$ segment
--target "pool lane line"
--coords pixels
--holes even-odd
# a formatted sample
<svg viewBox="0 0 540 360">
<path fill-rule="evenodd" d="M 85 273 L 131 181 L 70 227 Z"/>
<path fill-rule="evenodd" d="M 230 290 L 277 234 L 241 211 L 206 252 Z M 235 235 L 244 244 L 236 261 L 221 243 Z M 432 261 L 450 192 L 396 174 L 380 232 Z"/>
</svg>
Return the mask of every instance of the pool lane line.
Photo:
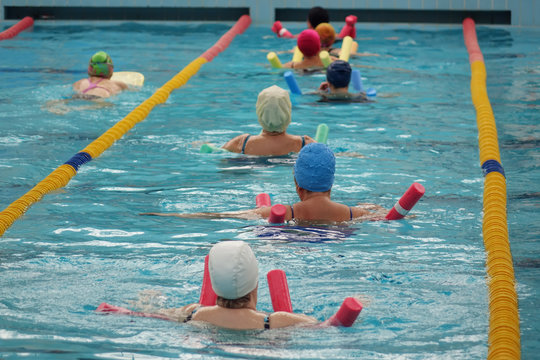
<svg viewBox="0 0 540 360">
<path fill-rule="evenodd" d="M 33 204 L 41 199 L 45 194 L 63 187 L 75 176 L 80 166 L 99 156 L 117 140 L 118 140 L 140 121 L 144 120 L 156 105 L 164 103 L 172 91 L 181 87 L 194 75 L 198 72 L 202 65 L 210 61 L 221 52 L 225 50 L 235 36 L 244 32 L 251 23 L 251 18 L 247 15 L 243 15 L 217 42 L 198 58 L 194 60 L 160 88 L 149 98 L 134 109 L 130 113 L 82 150 L 56 169 L 29 191 L 0 212 L 0 238 L 7 229 Z"/>
<path fill-rule="evenodd" d="M 486 268 L 488 276 L 489 300 L 489 321 L 488 354 L 487 359 L 520 359 L 521 355 L 520 346 L 520 331 L 517 294 L 513 264 L 509 241 L 507 221 L 507 204 L 506 183 L 504 170 L 501 164 L 495 120 L 487 93 L 486 80 L 487 75 L 484 60 L 477 39 L 474 20 L 468 18 L 463 21 L 463 34 L 469 57 L 471 69 L 471 96 L 475 108 L 479 137 L 480 161 L 484 177 L 483 212 L 483 236 L 486 253 Z"/>
<path fill-rule="evenodd" d="M 26 16 L 28 17 L 25 17 L 14 25 L 7 29 L 1 32 L 0 33 L 0 40 L 4 40 L 12 38 L 19 34 L 19 33 L 27 28 L 31 27 L 34 23 L 34 21 L 32 17 Z"/>
</svg>

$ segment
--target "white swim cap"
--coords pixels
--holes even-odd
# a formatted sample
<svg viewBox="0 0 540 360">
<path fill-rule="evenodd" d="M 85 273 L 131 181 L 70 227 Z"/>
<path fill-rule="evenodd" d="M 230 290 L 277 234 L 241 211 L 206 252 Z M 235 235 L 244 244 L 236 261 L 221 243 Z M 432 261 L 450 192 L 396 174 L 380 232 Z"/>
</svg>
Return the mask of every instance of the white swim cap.
<svg viewBox="0 0 540 360">
<path fill-rule="evenodd" d="M 291 113 L 292 105 L 287 91 L 275 85 L 274 85 L 263 90 L 259 93 L 256 105 L 256 113 L 258 117 L 258 120 L 263 129 L 270 132 L 284 132 L 290 123 L 291 121 Z"/>
<path fill-rule="evenodd" d="M 242 241 L 223 241 L 213 246 L 210 251 L 209 256 L 209 272 L 213 290 L 219 296 L 231 300 L 237 299 L 248 294 L 256 288 L 258 283 L 258 263 L 249 245 Z"/>
</svg>

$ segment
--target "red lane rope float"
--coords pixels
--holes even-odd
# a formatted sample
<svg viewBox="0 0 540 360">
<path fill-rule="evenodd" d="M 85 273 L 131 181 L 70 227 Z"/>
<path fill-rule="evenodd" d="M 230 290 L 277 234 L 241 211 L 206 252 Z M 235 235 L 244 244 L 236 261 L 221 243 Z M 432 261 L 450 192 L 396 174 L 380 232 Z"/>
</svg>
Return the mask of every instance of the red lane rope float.
<svg viewBox="0 0 540 360">
<path fill-rule="evenodd" d="M 33 18 L 29 17 L 24 17 L 24 18 L 14 25 L 4 31 L 0 32 L 0 40 L 4 40 L 12 38 L 19 34 L 22 31 L 30 27 L 34 24 L 34 22 Z"/>
<path fill-rule="evenodd" d="M 65 186 L 76 174 L 79 167 L 100 155 L 116 141 L 123 137 L 126 133 L 138 123 L 146 118 L 154 107 L 165 102 L 172 91 L 186 84 L 189 79 L 198 72 L 202 65 L 212 60 L 216 55 L 227 47 L 236 35 L 241 34 L 251 24 L 251 18 L 247 15 L 243 15 L 231 29 L 224 35 L 206 52 L 189 64 L 160 88 L 149 98 L 139 105 L 125 117 L 85 148 L 56 169 L 32 189 L 17 200 L 10 204 L 7 208 L 0 212 L 0 236 L 33 204 L 38 201 L 47 193 Z"/>
<path fill-rule="evenodd" d="M 484 60 L 477 39 L 474 20 L 468 18 L 463 21 L 463 34 L 469 57 L 471 69 L 471 96 L 476 112 L 478 131 L 480 162 L 484 176 L 483 223 L 483 237 L 486 253 L 486 268 L 488 276 L 489 300 L 489 317 L 488 354 L 487 359 L 521 359 L 518 301 L 512 258 L 508 234 L 506 199 L 506 181 L 503 167 L 500 162 L 500 157 L 495 120 L 487 93 L 486 79 L 487 75 Z"/>
</svg>

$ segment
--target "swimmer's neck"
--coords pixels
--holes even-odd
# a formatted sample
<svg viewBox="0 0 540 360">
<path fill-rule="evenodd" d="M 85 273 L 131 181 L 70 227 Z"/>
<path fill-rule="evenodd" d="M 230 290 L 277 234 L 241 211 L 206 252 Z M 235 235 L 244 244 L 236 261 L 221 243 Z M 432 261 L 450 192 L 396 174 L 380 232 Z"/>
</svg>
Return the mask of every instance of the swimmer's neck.
<svg viewBox="0 0 540 360">
<path fill-rule="evenodd" d="M 270 132 L 263 129 L 261 133 L 259 134 L 262 136 L 281 136 L 286 134 L 286 132 L 285 131 L 281 132 Z"/>
<path fill-rule="evenodd" d="M 344 87 L 338 88 L 335 87 L 331 84 L 329 84 L 330 93 L 335 94 L 348 94 L 348 87 Z"/>
<path fill-rule="evenodd" d="M 327 200 L 331 201 L 331 191 L 321 192 L 312 192 L 306 191 L 303 189 L 299 188 L 297 192 L 299 197 L 302 202 L 310 201 L 314 201 Z"/>
</svg>

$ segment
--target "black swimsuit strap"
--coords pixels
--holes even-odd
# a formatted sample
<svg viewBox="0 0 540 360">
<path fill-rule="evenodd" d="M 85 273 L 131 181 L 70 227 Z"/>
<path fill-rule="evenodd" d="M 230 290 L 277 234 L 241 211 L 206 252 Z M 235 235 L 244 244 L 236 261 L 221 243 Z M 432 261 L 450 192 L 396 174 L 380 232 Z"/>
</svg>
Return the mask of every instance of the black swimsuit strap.
<svg viewBox="0 0 540 360">
<path fill-rule="evenodd" d="M 270 329 L 270 318 L 269 320 L 270 315 L 267 315 L 264 319 L 264 329 L 266 330 Z"/>
<path fill-rule="evenodd" d="M 295 219 L 294 218 L 294 212 L 293 205 L 290 205 L 291 211 L 291 220 Z"/>
<path fill-rule="evenodd" d="M 191 321 L 193 316 L 197 311 L 198 310 L 199 310 L 201 306 L 200 305 L 196 307 L 195 307 L 193 311 L 185 318 L 184 323 Z"/>
<path fill-rule="evenodd" d="M 302 138 L 302 149 L 305 145 L 305 136 L 300 137 Z"/>
<path fill-rule="evenodd" d="M 350 213 L 350 220 L 353 220 L 353 216 L 352 209 L 353 208 L 349 207 Z"/>
<path fill-rule="evenodd" d="M 242 149 L 241 153 L 244 154 L 245 152 L 245 148 L 249 138 L 252 136 L 250 135 L 248 135 L 245 139 L 243 143 Z"/>
</svg>

